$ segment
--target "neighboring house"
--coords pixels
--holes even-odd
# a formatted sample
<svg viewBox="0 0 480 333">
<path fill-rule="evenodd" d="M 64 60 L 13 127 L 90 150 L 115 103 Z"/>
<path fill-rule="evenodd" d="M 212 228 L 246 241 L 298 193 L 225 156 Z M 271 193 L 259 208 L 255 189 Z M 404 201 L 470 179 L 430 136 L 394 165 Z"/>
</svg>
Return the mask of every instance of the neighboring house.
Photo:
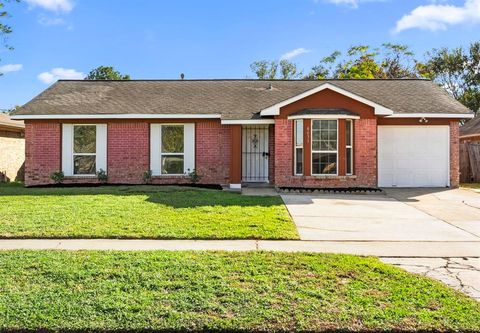
<svg viewBox="0 0 480 333">
<path fill-rule="evenodd" d="M 191 179 L 186 174 L 194 170 L 201 176 L 201 183 L 227 184 L 234 189 L 246 183 L 270 183 L 280 187 L 380 187 L 459 186 L 459 121 L 473 116 L 471 112 L 432 82 L 425 80 L 340 80 L 318 81 L 202 80 L 65 81 L 61 80 L 15 112 L 15 119 L 26 120 L 26 186 L 51 184 L 50 174 L 61 169 L 66 176 L 65 183 L 97 183 L 95 172 L 101 169 L 107 171 L 109 183 L 140 184 L 145 171 L 152 170 L 154 184 L 188 183 Z"/>
<path fill-rule="evenodd" d="M 24 130 L 25 127 L 23 121 L 18 121 L 12 120 L 8 114 L 4 113 L 0 113 L 0 182 L 5 181 L 23 180 L 24 174 L 25 147 Z"/>
<path fill-rule="evenodd" d="M 475 118 L 468 121 L 462 126 L 460 128 L 460 141 L 463 142 L 476 142 L 476 143 L 480 142 L 480 116 Z"/>
</svg>

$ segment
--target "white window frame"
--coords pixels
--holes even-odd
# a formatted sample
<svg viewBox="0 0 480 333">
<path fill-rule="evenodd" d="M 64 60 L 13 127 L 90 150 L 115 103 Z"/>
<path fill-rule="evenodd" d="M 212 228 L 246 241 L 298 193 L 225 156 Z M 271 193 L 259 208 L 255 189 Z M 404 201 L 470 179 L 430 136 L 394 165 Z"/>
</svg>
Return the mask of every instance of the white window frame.
<svg viewBox="0 0 480 333">
<path fill-rule="evenodd" d="M 296 119 L 298 120 L 294 120 L 294 175 L 297 176 L 302 176 L 304 173 L 304 158 L 305 154 L 303 138 L 304 134 L 304 123 L 303 119 Z M 297 149 L 302 149 L 302 171 L 301 173 L 297 172 Z M 302 145 L 297 145 L 297 122 L 301 122 L 302 124 L 302 134 L 301 132 L 302 138 Z"/>
<path fill-rule="evenodd" d="M 72 177 L 96 177 L 96 173 L 101 169 L 107 172 L 107 124 L 91 123 L 80 123 L 70 124 L 64 123 L 62 126 L 62 170 L 65 176 Z M 77 126 L 96 126 L 96 153 L 74 153 L 74 128 Z M 74 174 L 74 156 L 95 156 L 95 165 L 96 169 L 94 174 Z"/>
<path fill-rule="evenodd" d="M 183 140 L 185 143 L 185 128 L 184 124 L 160 124 L 160 156 L 159 154 L 160 160 L 160 165 L 162 165 L 162 158 L 165 156 L 182 156 L 183 160 L 184 168 L 185 170 L 185 150 L 186 148 L 184 144 L 183 147 L 183 152 L 181 153 L 166 153 L 162 152 L 163 142 L 162 143 L 163 135 L 163 128 L 166 126 L 170 126 L 174 127 L 177 126 L 181 126 L 183 130 Z M 160 172 L 162 176 L 180 176 L 185 174 L 185 172 L 180 174 L 163 173 L 162 167 L 161 166 L 160 171 Z"/>
<path fill-rule="evenodd" d="M 339 132 L 338 128 L 339 124 L 339 122 L 337 118 L 331 118 L 327 119 L 312 119 L 311 126 L 311 131 L 310 149 L 311 147 L 310 156 L 310 165 L 311 175 L 314 176 L 324 176 L 331 177 L 338 176 L 339 168 L 338 164 L 339 156 L 338 152 Z M 317 150 L 313 150 L 313 123 L 316 121 L 335 121 L 336 123 L 337 130 L 336 145 L 336 150 L 334 151 Z M 315 153 L 326 154 L 331 154 L 335 153 L 336 155 L 336 173 L 334 174 L 321 174 L 313 173 L 313 154 Z"/>
<path fill-rule="evenodd" d="M 97 168 L 97 145 L 95 142 L 95 153 L 75 153 L 74 148 L 74 142 L 75 128 L 78 127 L 84 127 L 86 126 L 95 127 L 95 139 L 97 136 L 97 126 L 93 124 L 73 124 L 72 129 L 72 159 L 72 163 L 73 167 L 72 172 L 73 176 L 78 176 L 83 177 L 88 176 L 88 177 L 97 175 L 96 174 Z M 95 172 L 92 174 L 75 174 L 75 157 L 77 156 L 95 156 Z"/>
<path fill-rule="evenodd" d="M 150 167 L 153 176 L 170 177 L 186 176 L 189 171 L 192 172 L 195 167 L 195 123 L 152 123 L 150 131 Z M 183 126 L 184 132 L 184 146 L 183 153 L 162 153 L 162 130 L 163 126 Z M 161 164 L 162 156 L 178 156 L 182 154 L 184 161 L 184 172 L 180 174 L 172 174 L 162 173 L 162 166 Z"/>
<path fill-rule="evenodd" d="M 346 165 L 345 174 L 348 175 L 353 175 L 354 173 L 354 153 L 353 144 L 354 140 L 353 125 L 353 120 L 351 119 L 347 119 L 346 122 L 346 126 L 350 126 L 350 142 L 347 142 L 347 138 L 345 138 L 345 151 L 346 155 L 345 162 L 347 162 L 348 149 L 350 149 L 350 168 L 351 172 L 349 173 L 348 174 L 347 169 L 348 165 Z M 337 145 L 337 149 L 338 151 L 338 147 Z"/>
</svg>

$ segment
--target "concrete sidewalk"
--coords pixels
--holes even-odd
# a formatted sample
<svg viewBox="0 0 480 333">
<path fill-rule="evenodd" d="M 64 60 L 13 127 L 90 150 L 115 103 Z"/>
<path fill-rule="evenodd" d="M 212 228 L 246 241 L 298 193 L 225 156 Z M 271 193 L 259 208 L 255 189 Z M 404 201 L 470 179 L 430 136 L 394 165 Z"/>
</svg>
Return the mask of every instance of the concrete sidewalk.
<svg viewBox="0 0 480 333">
<path fill-rule="evenodd" d="M 444 242 L 409 242 L 401 241 L 397 242 L 373 241 L 287 241 L 255 240 L 130 240 L 108 239 L 0 239 L 0 250 L 14 250 L 18 249 L 41 250 L 109 250 L 130 251 L 153 250 L 202 250 L 225 251 L 260 251 L 336 253 L 385 257 L 480 257 L 480 241 Z"/>
</svg>

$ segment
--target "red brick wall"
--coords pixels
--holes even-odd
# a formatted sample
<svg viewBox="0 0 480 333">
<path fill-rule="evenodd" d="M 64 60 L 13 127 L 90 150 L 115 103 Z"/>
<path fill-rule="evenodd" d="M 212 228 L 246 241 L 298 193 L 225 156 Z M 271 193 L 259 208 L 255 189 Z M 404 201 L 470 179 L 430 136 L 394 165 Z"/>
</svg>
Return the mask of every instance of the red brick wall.
<svg viewBox="0 0 480 333">
<path fill-rule="evenodd" d="M 231 152 L 231 139 L 232 139 L 230 126 L 226 125 L 221 125 L 219 121 L 209 121 L 207 122 L 201 122 L 196 124 L 196 163 L 197 173 L 202 177 L 200 183 L 221 184 L 227 184 L 229 179 Z"/>
<path fill-rule="evenodd" d="M 149 136 L 149 122 L 117 122 L 108 124 L 107 145 L 108 182 L 113 183 L 138 183 L 142 181 L 143 173 L 150 169 L 149 162 L 149 147 L 150 143 Z"/>
<path fill-rule="evenodd" d="M 460 182 L 459 148 L 459 125 L 458 121 L 451 121 L 450 124 L 450 187 L 455 188 L 459 186 Z"/>
<path fill-rule="evenodd" d="M 108 183 L 142 184 L 142 174 L 150 168 L 149 164 L 150 154 L 149 131 L 150 121 L 114 121 L 108 122 L 107 147 L 107 165 Z M 25 184 L 29 186 L 51 184 L 50 174 L 55 171 L 61 170 L 61 123 L 57 121 L 50 122 L 27 122 L 25 135 L 26 139 L 26 175 Z M 224 184 L 228 183 L 229 178 L 231 151 L 231 130 L 230 126 L 220 124 L 218 120 L 196 122 L 196 170 L 202 177 L 199 183 Z M 189 183 L 189 177 L 154 177 L 153 184 Z M 63 183 L 98 183 L 97 177 L 67 177 Z"/>
<path fill-rule="evenodd" d="M 354 176 L 293 176 L 293 120 L 281 119 L 275 119 L 275 136 L 276 140 L 275 151 L 276 156 L 275 167 L 275 178 L 277 186 L 308 187 L 377 187 L 377 124 L 376 119 L 360 119 L 354 121 Z"/>
<path fill-rule="evenodd" d="M 25 126 L 25 185 L 36 185 L 53 183 L 50 178 L 50 173 L 61 170 L 61 127 L 59 123 L 29 123 L 27 122 Z"/>
</svg>

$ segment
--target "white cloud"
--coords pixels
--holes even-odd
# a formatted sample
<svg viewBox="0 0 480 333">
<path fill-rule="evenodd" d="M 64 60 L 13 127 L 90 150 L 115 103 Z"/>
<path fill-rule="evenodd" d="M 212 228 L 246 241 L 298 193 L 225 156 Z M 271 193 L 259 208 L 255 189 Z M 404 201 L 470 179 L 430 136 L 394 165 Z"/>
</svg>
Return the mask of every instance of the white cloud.
<svg viewBox="0 0 480 333">
<path fill-rule="evenodd" d="M 19 71 L 23 69 L 23 65 L 21 64 L 9 64 L 1 66 L 0 67 L 0 73 L 6 74 L 4 73 L 6 73 Z"/>
<path fill-rule="evenodd" d="M 60 11 L 65 12 L 69 12 L 73 9 L 74 5 L 73 1 L 71 0 L 24 0 L 32 7 L 40 7 L 47 10 L 59 12 Z"/>
<path fill-rule="evenodd" d="M 82 79 L 85 77 L 85 73 L 79 72 L 73 69 L 58 68 L 54 68 L 49 72 L 43 72 L 38 75 L 38 79 L 44 83 L 47 84 L 51 84 L 55 82 L 60 79 Z"/>
<path fill-rule="evenodd" d="M 66 23 L 67 22 L 63 19 L 58 17 L 53 18 L 41 15 L 38 19 L 38 23 L 45 26 L 50 26 L 65 25 Z"/>
<path fill-rule="evenodd" d="M 281 55 L 280 59 L 283 60 L 289 60 L 302 54 L 303 54 L 311 52 L 311 51 L 305 48 L 297 48 L 295 49 L 290 51 L 282 55 Z"/>
<path fill-rule="evenodd" d="M 373 2 L 383 2 L 387 0 L 325 0 L 329 3 L 337 5 L 344 5 L 348 6 L 352 8 L 358 8 L 358 7 L 360 3 Z M 318 0 L 314 0 L 314 2 L 318 2 Z"/>
<path fill-rule="evenodd" d="M 439 30 L 445 30 L 452 25 L 467 23 L 480 23 L 480 0 L 466 0 L 463 6 L 458 6 L 442 4 L 431 4 L 417 7 L 408 14 L 403 16 L 395 25 L 394 32 L 398 33 L 404 30 L 417 28 L 421 29 L 434 31 Z"/>
</svg>

